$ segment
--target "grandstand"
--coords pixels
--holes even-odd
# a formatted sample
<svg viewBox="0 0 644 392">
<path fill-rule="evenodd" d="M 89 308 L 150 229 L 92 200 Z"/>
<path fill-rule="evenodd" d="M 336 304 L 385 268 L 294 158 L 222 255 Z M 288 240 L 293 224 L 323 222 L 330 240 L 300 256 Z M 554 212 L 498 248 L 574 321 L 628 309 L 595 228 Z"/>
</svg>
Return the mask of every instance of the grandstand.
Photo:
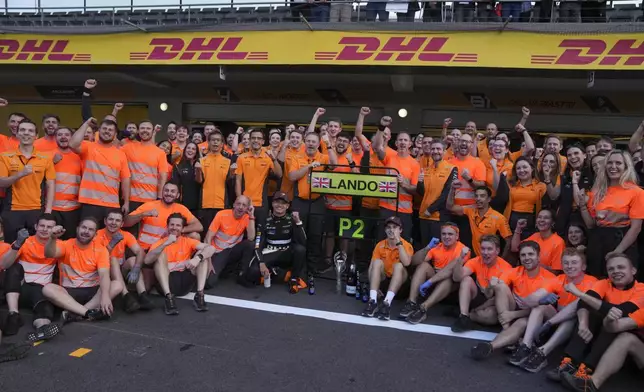
<svg viewBox="0 0 644 392">
<path fill-rule="evenodd" d="M 5 0 L 5 7 L 0 13 L 0 26 L 36 27 L 111 26 L 133 25 L 142 27 L 149 26 L 241 24 L 297 22 L 301 19 L 294 13 L 288 1 L 281 2 L 233 0 L 226 2 L 206 4 L 187 4 L 183 2 L 167 5 L 144 5 L 154 3 L 132 0 L 130 4 L 118 5 L 87 5 L 87 0 L 77 7 L 73 1 L 56 3 L 55 7 L 43 6 L 39 0 L 35 6 L 27 7 L 14 7 L 12 0 Z M 622 23 L 641 22 L 643 18 L 642 8 L 637 3 L 630 2 L 608 3 L 604 20 L 609 23 Z M 352 6 L 352 22 L 366 22 L 366 2 L 350 2 Z M 452 2 L 441 2 L 441 17 L 443 22 L 454 22 Z M 533 2 L 529 22 L 536 22 L 539 11 L 539 2 Z M 557 23 L 559 19 L 556 2 L 551 21 Z M 419 21 L 423 10 L 416 12 L 415 19 Z M 390 21 L 396 21 L 395 13 L 391 13 Z"/>
</svg>

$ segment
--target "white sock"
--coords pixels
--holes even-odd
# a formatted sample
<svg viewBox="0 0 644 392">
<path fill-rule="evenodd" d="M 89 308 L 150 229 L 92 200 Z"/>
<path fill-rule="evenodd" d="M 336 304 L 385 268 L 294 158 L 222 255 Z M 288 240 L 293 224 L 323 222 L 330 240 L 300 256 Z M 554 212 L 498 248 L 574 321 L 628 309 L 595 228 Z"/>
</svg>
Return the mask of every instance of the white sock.
<svg viewBox="0 0 644 392">
<path fill-rule="evenodd" d="M 384 300 L 387 304 L 391 304 L 391 302 L 395 296 L 395 293 L 391 291 L 388 291 L 386 295 Z"/>
<path fill-rule="evenodd" d="M 375 301 L 377 301 L 377 290 L 370 290 L 370 300 Z"/>
</svg>

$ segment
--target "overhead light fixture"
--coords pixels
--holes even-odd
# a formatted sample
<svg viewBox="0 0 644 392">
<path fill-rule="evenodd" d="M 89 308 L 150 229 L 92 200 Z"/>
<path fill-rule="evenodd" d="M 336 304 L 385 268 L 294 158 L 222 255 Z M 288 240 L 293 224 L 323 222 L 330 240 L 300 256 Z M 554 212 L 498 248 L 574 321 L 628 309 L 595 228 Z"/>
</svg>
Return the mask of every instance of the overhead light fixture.
<svg viewBox="0 0 644 392">
<path fill-rule="evenodd" d="M 160 104 L 160 110 L 166 112 L 168 108 L 168 104 L 164 102 Z"/>
<path fill-rule="evenodd" d="M 398 112 L 399 117 L 404 118 L 406 117 L 408 113 L 406 109 L 405 108 L 401 108 Z"/>
</svg>

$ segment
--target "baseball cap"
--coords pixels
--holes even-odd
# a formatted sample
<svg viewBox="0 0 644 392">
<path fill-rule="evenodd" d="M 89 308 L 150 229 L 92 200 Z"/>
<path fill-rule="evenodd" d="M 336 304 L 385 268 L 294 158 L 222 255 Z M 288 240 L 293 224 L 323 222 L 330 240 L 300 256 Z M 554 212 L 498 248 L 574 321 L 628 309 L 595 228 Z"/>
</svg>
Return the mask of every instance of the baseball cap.
<svg viewBox="0 0 644 392">
<path fill-rule="evenodd" d="M 282 200 L 288 203 L 290 203 L 290 201 L 287 194 L 281 191 L 276 191 L 274 195 L 273 196 L 273 201 L 278 200 Z"/>
<path fill-rule="evenodd" d="M 402 222 L 400 218 L 396 216 L 391 216 L 385 220 L 385 226 L 391 223 L 396 225 L 402 228 L 403 226 Z"/>
</svg>

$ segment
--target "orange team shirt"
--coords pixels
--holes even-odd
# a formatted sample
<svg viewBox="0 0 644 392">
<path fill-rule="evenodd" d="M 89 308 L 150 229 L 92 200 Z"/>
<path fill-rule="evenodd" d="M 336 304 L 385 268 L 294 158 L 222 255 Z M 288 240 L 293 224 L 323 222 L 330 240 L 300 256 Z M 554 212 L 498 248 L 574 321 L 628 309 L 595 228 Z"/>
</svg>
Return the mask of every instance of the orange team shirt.
<svg viewBox="0 0 644 392">
<path fill-rule="evenodd" d="M 372 261 L 378 259 L 382 260 L 384 265 L 385 273 L 387 277 L 391 277 L 393 272 L 393 267 L 395 264 L 400 262 L 400 257 L 399 250 L 397 246 L 389 247 L 386 239 L 377 243 L 374 249 L 372 256 Z M 413 248 L 411 244 L 402 238 L 401 240 L 404 249 L 410 257 L 413 255 Z"/>
<path fill-rule="evenodd" d="M 464 267 L 470 270 L 474 276 L 477 284 L 482 291 L 489 286 L 490 280 L 493 277 L 500 278 L 505 273 L 513 268 L 509 263 L 500 257 L 497 256 L 496 260 L 493 265 L 489 266 L 483 262 L 482 258 L 480 256 L 468 260 L 464 265 Z"/>
<path fill-rule="evenodd" d="M 424 192 L 419 211 L 419 218 L 428 220 L 437 221 L 440 219 L 440 213 L 438 210 L 429 215 L 426 210 L 439 198 L 445 187 L 449 187 L 456 176 L 455 166 L 443 160 L 442 159 L 436 167 L 433 163 L 424 169 Z"/>
<path fill-rule="evenodd" d="M 263 205 L 263 201 L 266 195 L 267 187 L 267 179 L 271 170 L 274 170 L 274 164 L 272 159 L 261 151 L 259 156 L 256 156 L 251 152 L 238 156 L 237 163 L 236 175 L 243 175 L 243 195 L 250 198 L 254 207 L 259 207 Z"/>
<path fill-rule="evenodd" d="M 16 150 L 19 146 L 19 142 L 17 138 L 12 136 L 8 136 L 0 134 L 0 152 L 11 151 Z"/>
<path fill-rule="evenodd" d="M 179 152 L 178 157 L 171 163 L 174 165 L 178 164 L 181 160 L 183 156 L 183 148 L 181 148 L 178 144 L 174 143 L 172 143 L 171 156 L 178 152 Z M 186 146 L 187 144 L 189 142 L 186 142 Z"/>
<path fill-rule="evenodd" d="M 352 208 L 352 196 L 340 195 L 325 195 L 325 201 L 327 209 L 339 211 L 350 211 Z M 349 165 L 347 157 L 348 152 L 345 152 L 343 155 L 337 154 L 337 165 Z M 334 167 L 330 170 L 333 172 L 340 173 L 348 173 L 352 170 L 348 167 Z"/>
<path fill-rule="evenodd" d="M 109 274 L 110 267 L 109 255 L 106 248 L 96 241 L 92 241 L 87 245 L 83 247 L 77 243 L 77 239 L 70 239 L 62 242 L 58 247 L 62 254 L 60 260 L 60 278 L 61 286 L 68 288 L 76 288 L 95 287 L 99 285 L 99 278 L 98 269 L 106 269 Z"/>
<path fill-rule="evenodd" d="M 226 182 L 230 172 L 231 160 L 220 153 L 211 153 L 200 160 L 201 167 L 203 175 L 202 196 L 202 208 L 207 209 L 224 209 L 226 200 Z"/>
<path fill-rule="evenodd" d="M 12 245 L 4 242 L 0 242 L 0 258 L 4 256 L 10 249 Z M 0 269 L 1 272 L 4 269 Z"/>
<path fill-rule="evenodd" d="M 294 194 L 294 184 L 290 180 L 287 175 L 291 170 L 291 162 L 294 157 L 298 155 L 306 155 L 306 149 L 304 144 L 302 143 L 298 149 L 295 149 L 289 145 L 286 149 L 285 154 L 283 175 L 281 181 L 280 190 L 288 195 L 291 200 L 293 200 Z"/>
<path fill-rule="evenodd" d="M 321 165 L 316 168 L 311 169 L 314 171 L 324 171 L 327 164 L 329 164 L 329 160 L 328 155 L 320 153 L 319 150 L 313 158 L 309 157 L 306 153 L 295 155 L 291 158 L 289 165 L 289 174 L 317 161 Z M 310 195 L 310 177 L 308 173 L 297 181 L 297 187 L 294 189 L 295 197 L 306 200 L 317 200 L 321 195 L 316 193 Z"/>
<path fill-rule="evenodd" d="M 166 170 L 167 164 L 166 153 L 154 144 L 129 143 L 120 150 L 124 152 L 127 159 L 128 165 L 131 175 L 131 183 L 130 200 L 142 203 L 157 200 L 158 192 L 160 174 Z"/>
<path fill-rule="evenodd" d="M 178 237 L 176 242 L 164 248 L 163 253 L 166 256 L 168 265 L 169 272 L 180 272 L 187 269 L 188 262 L 198 250 L 198 248 L 201 243 L 200 241 L 184 236 Z M 165 241 L 165 239 L 160 239 L 151 246 L 151 250 L 160 247 Z"/>
<path fill-rule="evenodd" d="M 461 251 L 466 246 L 459 241 L 450 249 L 449 249 L 441 243 L 437 246 L 429 251 L 426 256 L 425 261 L 431 261 L 434 268 L 439 270 L 444 268 L 457 259 L 461 255 Z M 470 257 L 470 253 L 469 250 L 463 260 L 468 260 Z"/>
<path fill-rule="evenodd" d="M 601 299 L 613 305 L 619 305 L 630 301 L 641 309 L 644 309 L 644 283 L 636 282 L 627 290 L 620 290 L 614 287 L 609 279 L 602 279 L 604 280 L 599 280 L 591 287 L 589 291 L 592 291 L 598 294 Z"/>
<path fill-rule="evenodd" d="M 37 210 L 42 208 L 41 198 L 42 192 L 42 180 L 55 181 L 56 175 L 52 159 L 51 157 L 38 151 L 34 147 L 31 157 L 27 158 L 18 149 L 0 154 L 0 177 L 7 177 L 15 175 L 24 169 L 25 165 L 31 165 L 33 173 L 18 180 L 11 186 L 11 210 L 15 211 L 22 210 Z"/>
<path fill-rule="evenodd" d="M 480 255 L 480 238 L 485 235 L 496 235 L 498 233 L 504 238 L 510 237 L 512 234 L 508 221 L 503 215 L 489 207 L 487 211 L 483 216 L 479 215 L 478 209 L 474 208 L 464 208 L 464 215 L 467 216 L 470 226 L 472 234 L 472 245 L 476 255 Z"/>
<path fill-rule="evenodd" d="M 209 150 L 209 142 L 207 141 L 201 142 L 203 143 L 198 144 L 198 147 L 201 152 L 202 155 L 207 155 Z"/>
<path fill-rule="evenodd" d="M 41 152 L 48 152 L 52 151 L 53 152 L 57 150 L 59 148 L 56 142 L 55 137 L 49 140 L 47 136 L 44 136 L 34 141 L 33 146 L 36 149 Z"/>
<path fill-rule="evenodd" d="M 138 244 L 137 240 L 131 233 L 121 230 L 118 231 L 123 235 L 123 240 L 118 243 L 112 250 L 109 257 L 113 257 L 117 259 L 120 265 L 124 265 L 123 264 L 125 260 L 125 255 L 126 247 L 130 249 Z M 103 246 L 107 247 L 112 238 L 112 234 L 108 232 L 106 228 L 97 231 L 95 240 Z"/>
<path fill-rule="evenodd" d="M 513 212 L 528 213 L 538 213 L 540 210 L 541 200 L 546 191 L 546 184 L 543 183 L 535 179 L 529 185 L 525 186 L 518 181 L 516 185 L 510 187 L 510 200 L 508 208 Z"/>
<path fill-rule="evenodd" d="M 411 156 L 401 157 L 397 154 L 390 154 L 385 156 L 383 163 L 386 167 L 392 167 L 398 169 L 398 172 L 390 169 L 388 174 L 396 175 L 400 174 L 409 184 L 413 186 L 417 185 L 420 172 L 420 164 Z M 399 185 L 398 190 L 398 212 L 411 214 L 413 211 L 412 205 L 413 201 L 413 195 Z M 390 210 L 396 211 L 396 199 L 380 199 L 380 207 Z"/>
<path fill-rule="evenodd" d="M 533 241 L 539 244 L 540 250 L 540 264 L 554 270 L 562 271 L 561 259 L 563 251 L 566 247 L 565 242 L 560 236 L 555 233 L 545 239 L 539 233 L 535 233 L 523 241 Z"/>
<path fill-rule="evenodd" d="M 80 204 L 78 200 L 79 188 L 82 176 L 82 162 L 80 156 L 71 150 L 64 152 L 60 150 L 56 151 L 63 157 L 59 162 L 54 165 L 56 173 L 55 190 L 53 210 L 58 211 L 71 211 L 80 208 Z"/>
<path fill-rule="evenodd" d="M 370 174 L 380 175 L 387 174 L 387 169 L 379 169 L 379 167 L 383 167 L 385 166 L 383 162 L 379 160 L 377 154 L 371 149 L 369 157 Z M 379 209 L 380 202 L 380 198 L 374 198 L 362 197 L 362 206 L 368 209 Z M 397 155 L 397 152 L 388 146 L 384 148 L 386 157 L 391 156 Z"/>
<path fill-rule="evenodd" d="M 483 162 L 478 158 L 469 155 L 462 160 L 455 156 L 449 159 L 448 162 L 454 165 L 458 168 L 458 179 L 461 183 L 461 187 L 456 190 L 455 197 L 455 204 L 458 205 L 465 206 L 475 204 L 475 199 L 474 190 L 470 184 L 462 178 L 462 174 L 464 170 L 468 170 L 471 177 L 475 181 L 485 182 L 487 175 L 486 168 Z"/>
<path fill-rule="evenodd" d="M 589 192 L 588 208 L 591 216 L 596 218 L 598 211 L 609 211 L 627 215 L 630 219 L 627 220 L 614 223 L 601 220 L 598 220 L 598 225 L 604 227 L 629 227 L 632 219 L 644 219 L 644 191 L 634 184 L 626 184 L 626 186 L 609 186 L 606 193 L 605 197 L 594 207 L 594 196 L 593 192 Z"/>
<path fill-rule="evenodd" d="M 549 281 L 547 285 L 544 289 L 550 293 L 556 294 L 559 297 L 558 302 L 558 306 L 560 309 L 577 300 L 577 297 L 565 290 L 564 286 L 571 282 L 566 275 L 562 274 Z M 582 281 L 575 286 L 584 293 L 591 289 L 598 280 L 594 277 L 585 273 Z"/>
<path fill-rule="evenodd" d="M 422 152 L 415 158 L 419 165 L 421 174 L 427 172 L 428 168 L 433 165 L 433 161 L 430 156 L 424 156 Z M 413 210 L 419 210 L 422 203 L 423 197 L 417 193 L 413 193 Z"/>
<path fill-rule="evenodd" d="M 523 266 L 518 266 L 506 272 L 499 278 L 509 286 L 511 286 L 513 294 L 523 299 L 538 290 L 547 288 L 549 280 L 554 279 L 556 276 L 544 268 L 539 268 L 538 273 L 534 278 L 528 277 L 528 273 Z"/>
<path fill-rule="evenodd" d="M 243 238 L 250 221 L 248 214 L 243 215 L 240 219 L 236 219 L 231 208 L 217 213 L 208 230 L 214 234 L 211 241 L 211 245 L 215 247 L 215 253 L 219 253 L 224 250 L 232 247 L 241 242 Z"/>
<path fill-rule="evenodd" d="M 18 251 L 16 261 L 21 264 L 24 270 L 24 279 L 26 283 L 34 283 L 44 285 L 51 283 L 54 272 L 58 261 L 54 258 L 45 258 L 44 254 L 45 248 L 45 244 L 38 241 L 35 236 L 30 236 L 25 242 Z M 61 245 L 62 241 L 56 241 L 57 246 Z"/>
<path fill-rule="evenodd" d="M 139 242 L 142 248 L 147 250 L 153 244 L 165 235 L 167 230 L 167 220 L 169 216 L 174 213 L 179 213 L 185 218 L 188 224 L 192 222 L 196 221 L 196 217 L 183 205 L 175 202 L 168 206 L 161 200 L 154 201 L 145 203 L 130 214 L 134 215 L 138 215 L 148 211 L 157 210 L 158 217 L 146 217 L 141 220 L 141 225 L 139 237 Z"/>
<path fill-rule="evenodd" d="M 486 138 L 477 142 L 477 146 L 478 158 L 480 158 L 483 162 L 487 162 L 492 158 L 490 152 L 489 153 L 488 141 L 490 141 Z"/>
<path fill-rule="evenodd" d="M 564 155 L 559 155 L 560 163 L 560 172 L 563 173 L 566 168 L 567 164 L 567 157 L 563 156 Z M 544 153 L 538 161 L 537 164 L 537 169 L 540 170 L 541 170 L 543 158 L 546 154 L 544 151 Z"/>
<path fill-rule="evenodd" d="M 81 203 L 107 207 L 119 208 L 119 194 L 121 181 L 130 178 L 130 171 L 125 153 L 113 145 L 104 145 L 100 143 L 95 143 L 83 141 L 81 145 L 81 151 L 80 156 L 83 161 L 84 166 L 84 170 L 80 186 L 79 197 L 79 202 Z"/>
<path fill-rule="evenodd" d="M 506 179 L 511 175 L 513 167 L 513 163 L 507 158 L 502 161 L 496 164 L 498 174 L 500 178 L 503 173 L 506 173 Z M 494 197 L 496 193 L 493 184 L 494 172 L 492 168 L 491 164 L 489 160 L 483 160 L 484 164 L 486 168 L 486 186 L 488 186 L 492 192 Z"/>
<path fill-rule="evenodd" d="M 325 154 L 328 153 L 328 146 L 326 142 L 322 140 L 321 140 L 320 144 L 320 148 L 321 152 Z M 347 153 L 352 153 L 352 148 L 350 144 L 347 148 L 346 154 Z"/>
</svg>

